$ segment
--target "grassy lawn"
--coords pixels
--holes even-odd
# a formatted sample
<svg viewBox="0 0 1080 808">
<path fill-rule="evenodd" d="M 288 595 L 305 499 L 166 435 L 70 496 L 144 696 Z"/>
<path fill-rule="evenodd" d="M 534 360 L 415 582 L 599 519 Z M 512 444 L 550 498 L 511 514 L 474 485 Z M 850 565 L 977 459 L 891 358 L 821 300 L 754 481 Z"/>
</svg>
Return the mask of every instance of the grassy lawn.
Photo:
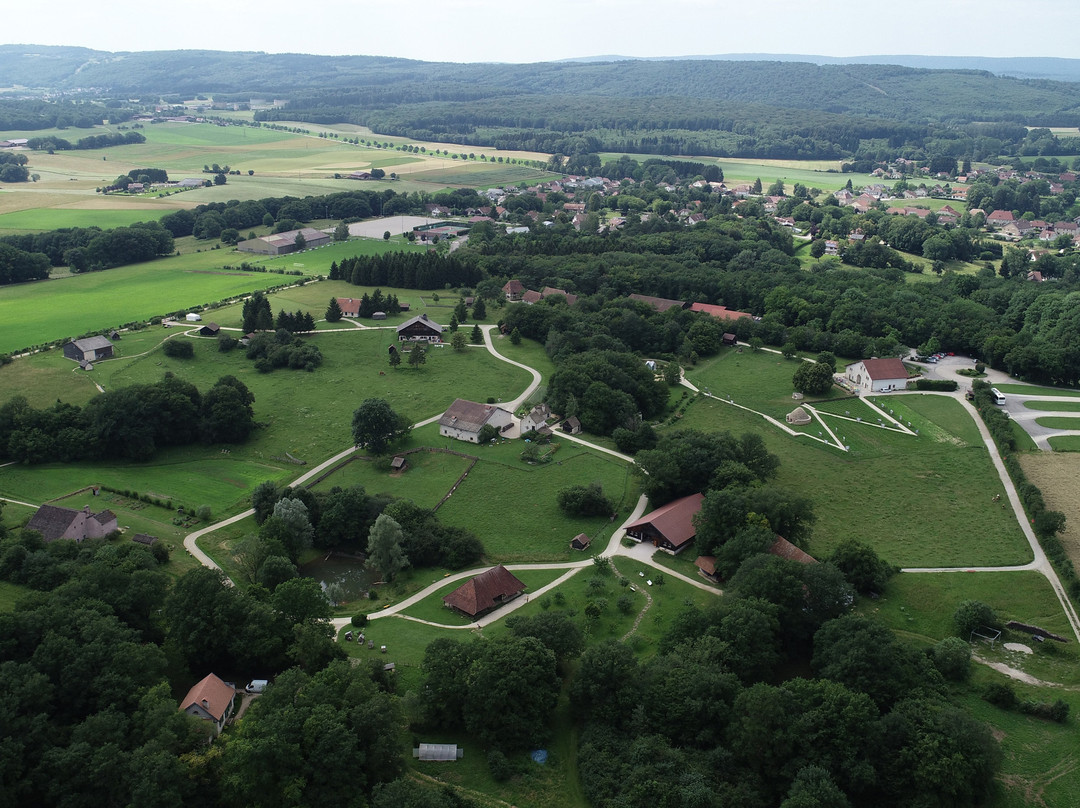
<svg viewBox="0 0 1080 808">
<path fill-rule="evenodd" d="M 335 486 L 346 488 L 359 485 L 372 494 L 387 493 L 399 498 L 409 499 L 424 508 L 434 508 L 460 476 L 469 468 L 471 461 L 460 456 L 421 450 L 407 455 L 408 468 L 403 473 L 390 473 L 388 457 L 376 461 L 363 454 L 354 454 L 347 463 L 315 486 L 315 490 L 326 490 Z"/>
<path fill-rule="evenodd" d="M 1005 630 L 995 647 L 981 640 L 972 648 L 982 659 L 1020 670 L 1041 680 L 1065 686 L 1079 697 L 1080 674 L 1076 666 L 1080 658 L 1070 626 L 1048 581 L 1037 572 L 951 572 L 941 573 L 900 574 L 891 580 L 881 598 L 876 601 L 860 599 L 856 610 L 886 624 L 904 638 L 916 644 L 929 646 L 955 633 L 952 616 L 959 604 L 966 600 L 979 600 L 991 606 L 1002 623 L 1014 620 L 1039 627 L 1069 639 L 1067 646 L 1050 640 L 1041 643 L 1033 642 L 1029 634 Z M 1033 696 L 1043 700 L 1062 696 L 1062 691 L 1033 690 Z M 1032 654 L 1004 649 L 1004 642 L 1022 643 L 1032 649 Z M 1019 688 L 1020 682 L 1010 681 Z"/>
<path fill-rule="evenodd" d="M 1069 436 L 1062 436 L 1052 437 L 1048 439 L 1049 444 L 1055 451 L 1066 452 L 1075 452 L 1080 451 L 1080 436 L 1071 435 Z"/>
<path fill-rule="evenodd" d="M 1048 428 L 1064 430 L 1075 430 L 1080 429 L 1080 417 L 1051 416 L 1041 417 L 1036 419 L 1036 423 L 1041 426 Z"/>
<path fill-rule="evenodd" d="M 414 421 L 437 414 L 457 397 L 484 400 L 490 395 L 509 399 L 528 383 L 527 373 L 478 350 L 456 353 L 447 348 L 433 350 L 423 369 L 383 370 L 386 335 L 377 331 L 325 335 L 314 339 L 324 352 L 325 364 L 311 376 L 300 371 L 280 370 L 271 374 L 258 374 L 239 351 L 220 355 L 213 340 L 194 340 L 195 360 L 167 359 L 158 349 L 137 358 L 100 363 L 94 379 L 108 388 L 155 381 L 168 370 L 206 390 L 221 375 L 233 374 L 246 383 L 255 395 L 256 420 L 262 425 L 247 444 L 230 448 L 194 446 L 164 451 L 147 463 L 74 464 L 0 468 L 0 494 L 35 503 L 94 484 L 149 493 L 190 506 L 210 505 L 218 517 L 246 508 L 252 487 L 267 479 L 285 483 L 305 470 L 287 461 L 286 451 L 312 466 L 351 444 L 351 413 L 365 397 L 386 397 L 394 408 Z M 418 475 L 405 474 L 397 488 L 402 493 L 419 484 L 426 501 L 440 497 L 460 472 L 450 467 L 427 474 L 422 459 Z M 71 374 L 52 367 L 55 356 L 46 353 L 1 369 L 0 376 L 25 361 L 53 371 L 57 383 Z M 165 332 L 155 328 L 120 343 L 127 350 L 142 350 Z M 622 493 L 626 473 L 620 467 L 613 492 Z M 85 382 L 79 377 L 76 400 L 86 401 Z M 423 440 L 414 438 L 408 446 L 423 446 Z"/>
<path fill-rule="evenodd" d="M 1042 411 L 1071 412 L 1080 412 L 1080 400 L 1055 402 L 1051 401 L 1037 401 L 1027 400 L 1023 402 L 1023 406 L 1027 409 Z"/>
<path fill-rule="evenodd" d="M 1080 398 L 1080 391 L 1073 389 L 1046 387 L 1014 383 L 1001 383 L 994 385 L 1000 392 L 1008 394 L 1014 394 L 1020 397 L 1029 396 L 1060 396 L 1065 397 Z"/>
<path fill-rule="evenodd" d="M 1034 452 L 1041 451 L 1034 440 L 1018 422 L 1014 421 L 1010 421 L 1010 427 L 1018 450 L 1022 452 Z"/>
<path fill-rule="evenodd" d="M 5 581 L 0 581 L 0 613 L 9 613 L 14 611 L 17 600 L 35 591 L 26 587 Z"/>
<path fill-rule="evenodd" d="M 976 433 L 964 423 L 962 405 L 945 397 L 905 395 L 879 398 L 921 432 L 917 437 L 850 421 L 829 423 L 851 450 L 846 453 L 814 443 L 786 436 L 757 417 L 718 401 L 698 399 L 679 422 L 682 428 L 728 430 L 737 435 L 748 431 L 761 433 L 769 450 L 782 459 L 776 484 L 796 490 L 814 502 L 817 520 L 808 552 L 823 558 L 845 537 L 870 543 L 885 560 L 905 567 L 1013 564 L 1030 561 L 1029 547 L 1011 512 L 991 503 L 993 495 L 1005 492 L 981 442 L 970 444 Z M 853 399 L 822 405 L 822 409 L 856 412 Z"/>
<path fill-rule="evenodd" d="M 788 360 L 777 354 L 763 351 L 755 353 L 745 349 L 741 351 L 724 347 L 719 354 L 686 371 L 686 378 L 700 389 L 723 399 L 733 398 L 734 402 L 782 420 L 799 402 L 792 401 L 792 377 L 799 366 L 796 360 Z M 816 401 L 849 397 L 847 393 L 834 386 L 827 395 L 819 398 L 810 397 L 805 400 L 813 405 Z"/>
<path fill-rule="evenodd" d="M 10 352 L 46 342 L 121 325 L 184 309 L 200 306 L 255 290 L 280 285 L 290 280 L 280 275 L 222 270 L 220 253 L 200 253 L 41 282 L 4 287 L 0 292 L 0 351 Z"/>
<path fill-rule="evenodd" d="M 439 511 L 441 521 L 473 530 L 481 539 L 491 562 L 564 561 L 572 559 L 569 541 L 579 533 L 585 532 L 601 547 L 618 522 L 602 517 L 581 518 L 567 516 L 556 505 L 556 492 L 571 485 L 600 482 L 607 496 L 613 500 L 619 513 L 628 513 L 638 498 L 638 486 L 626 463 L 597 454 L 569 442 L 562 443 L 552 463 L 530 467 L 517 458 L 523 443 L 512 442 L 502 446 L 478 447 L 477 452 L 481 459 L 463 484 Z"/>
<path fill-rule="evenodd" d="M 975 666 L 970 686 L 956 697 L 960 707 L 974 717 L 989 724 L 999 741 L 1004 757 L 1003 763 L 988 804 L 998 808 L 1028 808 L 1032 806 L 1068 806 L 1073 804 L 1080 789 L 1080 758 L 1075 719 L 1059 724 L 995 707 L 981 698 L 981 692 L 989 683 L 1006 681 L 1002 675 L 981 666 Z M 1016 681 L 1008 680 L 1021 700 L 1051 701 L 1060 697 L 1069 702 L 1073 716 L 1080 708 L 1080 698 L 1076 692 L 1051 691 L 1026 686 Z"/>
<path fill-rule="evenodd" d="M 136 222 L 155 221 L 172 209 L 158 207 L 154 209 L 109 210 L 93 209 L 66 209 L 36 208 L 0 214 L 0 233 L 19 233 L 48 231 L 63 228 L 79 228 L 98 227 L 104 229 L 109 229 L 131 225 Z"/>
</svg>

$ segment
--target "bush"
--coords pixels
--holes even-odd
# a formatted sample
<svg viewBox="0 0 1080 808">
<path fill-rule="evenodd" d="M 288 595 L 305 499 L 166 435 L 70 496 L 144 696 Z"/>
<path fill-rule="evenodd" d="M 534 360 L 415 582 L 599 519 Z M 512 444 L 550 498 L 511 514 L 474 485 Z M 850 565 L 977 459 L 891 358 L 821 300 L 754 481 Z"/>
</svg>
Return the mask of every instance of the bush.
<svg viewBox="0 0 1080 808">
<path fill-rule="evenodd" d="M 560 490 L 557 494 L 557 503 L 562 510 L 569 515 L 585 517 L 594 516 L 608 516 L 613 512 L 614 507 L 611 501 L 604 495 L 602 487 L 599 483 L 594 482 L 587 485 L 576 485 Z"/>
<path fill-rule="evenodd" d="M 487 754 L 487 760 L 491 776 L 498 782 L 503 782 L 507 780 L 512 776 L 513 772 L 511 765 L 505 754 L 495 748 Z"/>
<path fill-rule="evenodd" d="M 935 644 L 931 654 L 931 660 L 939 672 L 947 679 L 954 681 L 965 681 L 970 673 L 971 655 L 971 648 L 966 641 L 958 637 L 948 637 Z"/>
<path fill-rule="evenodd" d="M 1015 708 L 1018 701 L 1014 690 L 1009 684 L 1001 682 L 995 682 L 988 685 L 983 694 L 982 698 L 989 703 L 1002 709 L 1011 710 Z"/>
<path fill-rule="evenodd" d="M 623 594 L 617 599 L 616 604 L 618 610 L 624 614 L 630 614 L 633 610 L 633 602 L 631 597 L 627 594 Z"/>
<path fill-rule="evenodd" d="M 170 358 L 186 359 L 193 358 L 194 354 L 193 344 L 185 340 L 175 339 L 169 339 L 163 343 L 163 353 Z"/>
<path fill-rule="evenodd" d="M 368 618 L 366 614 L 357 614 L 352 616 L 351 621 L 351 625 L 357 628 L 362 628 L 366 626 L 368 621 Z"/>
<path fill-rule="evenodd" d="M 958 390 L 958 383 L 954 380 L 919 379 L 915 381 L 915 390 L 951 392 Z"/>
<path fill-rule="evenodd" d="M 953 618 L 957 631 L 958 636 L 963 639 L 970 637 L 972 631 L 984 628 L 1000 629 L 1000 623 L 993 609 L 985 603 L 973 600 L 968 600 L 961 603 L 954 613 Z"/>
</svg>

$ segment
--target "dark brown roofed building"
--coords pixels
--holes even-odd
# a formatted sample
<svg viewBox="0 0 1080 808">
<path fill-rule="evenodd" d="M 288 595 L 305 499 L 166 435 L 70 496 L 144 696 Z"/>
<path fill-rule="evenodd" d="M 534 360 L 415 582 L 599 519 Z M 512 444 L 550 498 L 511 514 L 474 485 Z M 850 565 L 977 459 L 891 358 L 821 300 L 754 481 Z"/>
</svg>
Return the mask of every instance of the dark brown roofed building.
<svg viewBox="0 0 1080 808">
<path fill-rule="evenodd" d="M 697 533 L 692 518 L 700 511 L 704 496 L 701 492 L 674 501 L 657 509 L 626 527 L 626 532 L 629 537 L 638 542 L 648 541 L 658 548 L 675 555 L 691 542 Z"/>
<path fill-rule="evenodd" d="M 27 528 L 41 533 L 45 541 L 53 541 L 59 539 L 72 539 L 78 542 L 88 538 L 100 538 L 117 529 L 117 518 L 110 510 L 104 510 L 96 514 L 91 513 L 88 505 L 81 510 L 76 510 L 50 505 L 42 505 L 27 524 Z"/>
<path fill-rule="evenodd" d="M 444 604 L 474 618 L 482 615 L 515 598 L 523 593 L 526 587 L 501 564 L 473 578 L 443 598 Z"/>
<path fill-rule="evenodd" d="M 769 553 L 779 557 L 805 564 L 810 564 L 817 563 L 814 558 L 799 548 L 782 537 L 777 535 L 774 543 L 769 547 Z"/>
<path fill-rule="evenodd" d="M 63 345 L 63 355 L 67 358 L 77 361 L 94 361 L 113 357 L 114 353 L 113 344 L 103 335 L 74 340 Z"/>
<path fill-rule="evenodd" d="M 442 338 L 443 326 L 428 318 L 427 314 L 420 314 L 404 322 L 397 327 L 397 335 L 399 340 L 406 341 L 417 341 L 440 342 Z"/>
<path fill-rule="evenodd" d="M 212 321 L 203 326 L 199 330 L 199 334 L 202 336 L 217 337 L 220 331 L 220 326 Z"/>
</svg>

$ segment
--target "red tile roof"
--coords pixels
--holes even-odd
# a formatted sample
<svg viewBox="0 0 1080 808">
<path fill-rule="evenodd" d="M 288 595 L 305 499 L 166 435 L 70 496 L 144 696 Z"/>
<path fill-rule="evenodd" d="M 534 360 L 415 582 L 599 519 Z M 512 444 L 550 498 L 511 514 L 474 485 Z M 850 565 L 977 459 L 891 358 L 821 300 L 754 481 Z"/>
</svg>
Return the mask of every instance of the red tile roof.
<svg viewBox="0 0 1080 808">
<path fill-rule="evenodd" d="M 896 379 L 908 379 L 908 371 L 899 358 L 884 358 L 882 359 L 871 359 L 863 360 L 862 363 L 869 377 L 873 380 Z"/>
<path fill-rule="evenodd" d="M 769 547 L 769 553 L 779 557 L 805 564 L 817 563 L 815 559 L 811 556 L 779 535 L 777 535 L 774 543 Z"/>
<path fill-rule="evenodd" d="M 735 320 L 743 318 L 752 318 L 751 314 L 744 312 L 732 310 L 724 306 L 718 305 L 699 303 L 693 303 L 690 308 L 691 311 L 708 313 L 711 316 L 720 319 L 724 319 Z"/>
<path fill-rule="evenodd" d="M 212 673 L 191 688 L 185 698 L 180 704 L 179 711 L 186 711 L 189 707 L 196 706 L 210 714 L 216 721 L 221 721 L 228 707 L 235 695 L 235 689 Z"/>
<path fill-rule="evenodd" d="M 655 510 L 633 523 L 626 526 L 627 531 L 650 525 L 675 547 L 679 547 L 693 539 L 696 534 L 696 529 L 693 524 L 693 518 L 700 510 L 705 495 L 698 493 L 675 500 Z"/>
<path fill-rule="evenodd" d="M 474 617 L 525 591 L 526 586 L 503 566 L 498 565 L 473 578 L 443 598 L 444 604 Z"/>
<path fill-rule="evenodd" d="M 344 315 L 351 316 L 358 316 L 361 299 L 345 298 L 337 298 L 338 304 Z"/>
</svg>

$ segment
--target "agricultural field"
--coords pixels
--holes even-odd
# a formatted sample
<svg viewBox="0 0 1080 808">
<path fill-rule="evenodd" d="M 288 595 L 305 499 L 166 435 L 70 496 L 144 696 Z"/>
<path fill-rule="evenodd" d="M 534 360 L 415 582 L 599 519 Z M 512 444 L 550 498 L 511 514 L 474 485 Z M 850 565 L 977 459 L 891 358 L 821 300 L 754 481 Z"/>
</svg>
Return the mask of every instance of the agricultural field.
<svg viewBox="0 0 1080 808">
<path fill-rule="evenodd" d="M 10 352 L 68 337 L 73 337 L 173 312 L 199 307 L 259 289 L 264 289 L 296 281 L 273 273 L 255 273 L 221 269 L 220 252 L 204 252 L 75 276 L 0 288 L 0 352 Z"/>
<path fill-rule="evenodd" d="M 1057 451 L 1052 453 L 1040 452 L 1020 455 L 1020 462 L 1027 477 L 1040 489 L 1049 508 L 1066 514 L 1067 519 L 1064 531 L 1058 536 L 1074 565 L 1080 566 L 1080 499 L 1076 495 L 1076 485 L 1080 475 L 1080 454 Z M 1074 440 L 1079 436 L 1071 436 Z M 1060 448 L 1055 444 L 1054 449 Z"/>
</svg>

